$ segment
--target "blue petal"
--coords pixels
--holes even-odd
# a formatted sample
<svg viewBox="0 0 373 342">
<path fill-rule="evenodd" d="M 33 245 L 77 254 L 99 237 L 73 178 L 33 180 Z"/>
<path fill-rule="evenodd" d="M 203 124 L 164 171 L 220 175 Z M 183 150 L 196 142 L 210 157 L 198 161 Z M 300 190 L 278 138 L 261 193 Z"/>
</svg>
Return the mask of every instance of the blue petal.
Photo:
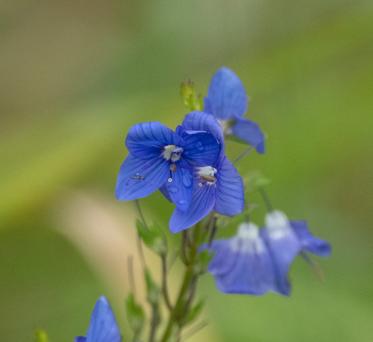
<svg viewBox="0 0 373 342">
<path fill-rule="evenodd" d="M 97 302 L 91 317 L 90 325 L 87 334 L 87 342 L 121 342 L 121 337 L 119 329 L 113 313 L 109 303 L 106 298 L 102 296 Z"/>
<path fill-rule="evenodd" d="M 210 83 L 207 96 L 205 99 L 204 111 L 212 114 L 219 119 L 227 120 L 228 119 L 242 116 L 246 113 L 248 106 L 248 98 L 244 87 L 241 81 L 235 73 L 226 67 L 223 67 L 214 74 Z"/>
<path fill-rule="evenodd" d="M 313 236 L 309 231 L 307 227 L 307 223 L 304 221 L 289 221 L 293 229 L 301 243 L 302 247 L 304 250 L 319 256 L 326 257 L 331 254 L 331 245 L 326 241 Z"/>
<path fill-rule="evenodd" d="M 265 146 L 264 144 L 265 138 L 258 124 L 252 121 L 248 120 L 244 118 L 238 118 L 234 124 L 231 128 L 232 134 L 248 144 L 252 146 L 256 149 L 258 153 L 265 153 Z"/>
<path fill-rule="evenodd" d="M 229 160 L 225 157 L 222 162 L 218 170 L 217 177 L 217 183 L 216 200 L 215 211 L 223 215 L 232 216 L 236 215 L 242 212 L 244 208 L 244 189 L 243 182 L 241 177 L 236 169 Z"/>
<path fill-rule="evenodd" d="M 164 193 L 165 197 L 172 201 L 181 211 L 186 211 L 190 204 L 192 195 L 193 183 L 193 177 L 191 169 L 183 167 L 180 167 L 180 164 L 177 164 L 176 171 L 172 173 L 172 182 L 168 182 L 161 188 L 161 192 Z"/>
<path fill-rule="evenodd" d="M 169 176 L 169 163 L 161 157 L 156 157 L 147 160 L 139 159 L 130 155 L 129 155 L 121 166 L 118 176 L 116 187 L 116 197 L 120 200 L 132 200 L 145 197 L 159 189 L 167 180 Z"/>
<path fill-rule="evenodd" d="M 215 276 L 219 276 L 231 271 L 235 262 L 236 257 L 236 253 L 232 253 L 230 245 L 230 240 L 216 240 L 215 242 L 214 240 L 209 248 L 206 243 L 203 247 L 203 249 L 208 249 L 214 252 L 214 255 L 208 266 L 208 271 Z"/>
<path fill-rule="evenodd" d="M 169 193 L 167 188 L 166 183 L 161 187 L 159 189 L 160 191 L 165 198 L 170 202 L 172 202 L 172 200 Z"/>
<path fill-rule="evenodd" d="M 217 274 L 216 279 L 217 285 L 220 290 L 225 293 L 243 294 L 262 295 L 269 291 L 277 291 L 275 280 L 274 266 L 270 255 L 265 247 L 262 249 L 249 252 L 243 250 L 235 253 L 231 253 L 226 256 L 225 262 L 231 267 L 230 271 L 221 274 Z M 226 265 L 224 269 L 228 269 Z"/>
<path fill-rule="evenodd" d="M 215 204 L 215 187 L 206 185 L 199 187 L 198 182 L 194 181 L 193 193 L 190 205 L 187 211 L 181 211 L 180 209 L 176 208 L 170 220 L 170 229 L 172 233 L 177 233 L 190 227 L 197 223 L 210 213 L 213 208 Z"/>
<path fill-rule="evenodd" d="M 187 160 L 191 165 L 196 166 L 204 166 L 209 165 L 211 166 L 216 164 L 220 155 L 221 145 L 217 139 L 211 134 L 207 132 L 203 132 L 183 131 L 182 136 L 184 142 L 184 146 L 183 159 Z"/>
<path fill-rule="evenodd" d="M 215 117 L 209 114 L 202 112 L 195 111 L 186 115 L 186 116 L 182 124 L 183 127 L 187 130 L 201 131 L 205 131 L 210 133 L 214 135 L 217 140 L 218 140 L 222 145 L 224 141 L 224 137 L 222 128 L 219 122 L 215 118 Z"/>
<path fill-rule="evenodd" d="M 290 227 L 285 233 L 285 231 L 279 235 L 276 231 L 276 235 L 272 234 L 267 228 L 261 230 L 261 235 L 266 242 L 268 247 L 275 266 L 276 280 L 279 292 L 285 295 L 289 295 L 291 291 L 291 286 L 288 277 L 289 270 L 292 263 L 300 251 L 301 247 L 296 235 L 292 231 Z"/>
<path fill-rule="evenodd" d="M 180 145 L 181 141 L 180 137 L 170 129 L 158 122 L 147 122 L 145 123 L 141 123 L 134 126 L 130 129 L 126 139 L 126 145 L 131 154 L 136 157 L 143 159 L 147 159 L 152 158 L 161 154 L 164 146 L 171 145 Z"/>
<path fill-rule="evenodd" d="M 87 341 L 86 337 L 79 336 L 75 338 L 75 342 L 86 342 Z"/>
</svg>

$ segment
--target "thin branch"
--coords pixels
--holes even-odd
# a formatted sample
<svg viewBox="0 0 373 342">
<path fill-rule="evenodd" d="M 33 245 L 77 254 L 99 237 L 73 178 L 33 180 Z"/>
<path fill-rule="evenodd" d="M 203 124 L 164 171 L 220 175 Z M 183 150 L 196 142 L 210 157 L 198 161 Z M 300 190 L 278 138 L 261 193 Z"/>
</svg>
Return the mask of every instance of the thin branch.
<svg viewBox="0 0 373 342">
<path fill-rule="evenodd" d="M 188 246 L 189 246 L 188 240 L 188 234 L 186 230 L 185 230 L 183 231 L 182 232 L 182 239 L 181 243 L 180 256 L 184 264 L 186 265 L 189 263 L 188 258 L 186 251 Z"/>
<path fill-rule="evenodd" d="M 203 321 L 199 323 L 198 324 L 191 328 L 182 336 L 181 341 L 184 341 L 191 337 L 197 333 L 208 325 L 208 323 L 207 321 Z"/>
<path fill-rule="evenodd" d="M 139 199 L 135 200 L 135 205 L 141 220 L 145 227 L 148 228 L 145 218 L 145 217 L 142 210 Z"/>
<path fill-rule="evenodd" d="M 266 191 L 262 188 L 259 188 L 258 190 L 264 202 L 266 207 L 269 212 L 273 211 L 273 207 L 270 200 L 268 195 Z"/>
<path fill-rule="evenodd" d="M 208 247 L 210 247 L 212 243 L 215 236 L 216 236 L 217 230 L 218 228 L 216 223 L 217 219 L 216 215 L 215 217 L 214 215 L 211 225 L 210 233 L 208 241 Z"/>
<path fill-rule="evenodd" d="M 322 269 L 318 263 L 314 260 L 309 257 L 305 252 L 301 252 L 302 257 L 304 258 L 307 263 L 311 266 L 314 272 L 314 273 L 320 282 L 323 282 L 325 279 L 325 277 Z"/>
<path fill-rule="evenodd" d="M 151 324 L 149 336 L 149 342 L 155 342 L 156 335 L 157 329 L 161 321 L 160 317 L 159 308 L 157 304 L 153 304 L 151 305 L 152 313 Z"/>
<path fill-rule="evenodd" d="M 165 303 L 168 309 L 171 311 L 173 307 L 172 306 L 169 295 L 167 279 L 167 272 L 168 274 L 167 267 L 167 262 L 166 255 L 162 254 L 161 256 L 162 272 L 162 291 Z"/>
<path fill-rule="evenodd" d="M 250 154 L 253 149 L 253 148 L 254 147 L 250 146 L 244 150 L 239 156 L 234 159 L 233 164 L 236 164 L 245 157 Z"/>
<path fill-rule="evenodd" d="M 194 298 L 196 291 L 198 280 L 198 276 L 200 275 L 195 275 L 191 281 L 190 288 L 189 296 L 188 297 L 184 307 L 184 312 L 188 312 L 188 311 L 190 308 Z"/>
<path fill-rule="evenodd" d="M 145 257 L 142 245 L 141 237 L 140 236 L 138 232 L 137 235 L 137 245 L 138 251 L 140 258 L 141 263 L 144 270 L 146 268 L 146 264 Z M 144 226 L 148 229 L 148 227 L 146 223 L 144 215 L 141 208 L 140 202 L 139 200 L 135 200 L 135 205 L 141 220 Z"/>
<path fill-rule="evenodd" d="M 142 244 L 141 238 L 139 234 L 137 232 L 137 245 L 138 253 L 140 257 L 140 260 L 143 270 L 147 269 L 146 268 L 146 264 L 145 257 Z"/>
<path fill-rule="evenodd" d="M 134 296 L 135 298 L 136 296 L 136 290 L 134 273 L 133 264 L 133 256 L 131 255 L 127 257 L 128 273 L 128 278 L 130 289 Z"/>
</svg>

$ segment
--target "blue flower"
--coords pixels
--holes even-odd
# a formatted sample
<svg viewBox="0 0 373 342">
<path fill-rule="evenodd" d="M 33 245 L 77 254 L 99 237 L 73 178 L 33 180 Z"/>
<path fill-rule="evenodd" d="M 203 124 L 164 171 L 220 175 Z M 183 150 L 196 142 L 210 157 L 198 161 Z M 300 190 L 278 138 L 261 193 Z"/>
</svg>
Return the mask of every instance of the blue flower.
<svg viewBox="0 0 373 342">
<path fill-rule="evenodd" d="M 248 97 L 241 81 L 233 71 L 225 67 L 221 67 L 214 75 L 210 83 L 207 96 L 204 101 L 204 112 L 214 115 L 222 123 L 226 135 L 232 135 L 254 147 L 260 154 L 265 152 L 264 142 L 265 138 L 259 126 L 254 122 L 243 117 L 248 108 Z"/>
<path fill-rule="evenodd" d="M 322 256 L 328 256 L 331 250 L 330 246 L 326 241 L 313 237 L 308 230 L 304 221 L 289 221 L 284 213 L 276 211 L 267 214 L 265 228 L 259 230 L 257 226 L 252 223 L 244 223 L 239 226 L 237 235 L 230 239 L 213 241 L 211 246 L 203 245 L 201 249 L 208 249 L 215 253 L 207 270 L 214 275 L 218 289 L 225 293 L 261 295 L 271 291 L 286 295 L 290 294 L 291 288 L 288 276 L 291 265 L 297 255 L 301 252 L 310 252 Z"/>
<path fill-rule="evenodd" d="M 219 141 L 222 148 L 218 159 L 214 162 L 194 167 L 193 176 L 193 186 L 191 203 L 188 209 L 184 211 L 177 207 L 176 208 L 170 220 L 170 230 L 175 233 L 188 228 L 192 226 L 201 220 L 213 210 L 223 215 L 232 216 L 239 214 L 243 210 L 244 204 L 244 191 L 242 179 L 236 169 L 229 160 L 225 157 L 223 152 L 224 148 L 222 131 L 217 121 L 210 115 L 200 112 L 193 112 L 187 115 L 181 127 L 187 131 L 198 131 L 209 132 Z"/>
<path fill-rule="evenodd" d="M 242 223 L 239 227 L 237 235 L 230 239 L 213 241 L 210 247 L 204 245 L 201 249 L 208 249 L 215 253 L 208 267 L 208 271 L 215 277 L 216 283 L 219 290 L 225 293 L 238 294 L 262 295 L 270 291 L 279 292 L 276 279 L 279 275 L 276 271 L 270 252 L 265 242 L 261 236 L 258 227 L 252 223 Z"/>
<path fill-rule="evenodd" d="M 289 221 L 286 215 L 280 211 L 276 210 L 267 214 L 265 227 L 262 231 L 261 234 L 267 245 L 272 256 L 275 265 L 275 269 L 279 276 L 277 278 L 277 284 L 280 292 L 284 294 L 290 294 L 291 286 L 287 276 L 291 265 L 297 255 L 301 252 L 309 252 L 321 256 L 329 256 L 331 248 L 327 242 L 312 236 L 307 227 L 305 221 Z"/>
<path fill-rule="evenodd" d="M 96 303 L 91 318 L 90 323 L 86 337 L 76 337 L 74 342 L 119 342 L 122 340 L 120 332 L 113 313 L 109 303 L 107 299 L 102 295 Z"/>
<path fill-rule="evenodd" d="M 130 153 L 120 168 L 116 188 L 116 195 L 119 200 L 131 200 L 145 197 L 164 186 L 168 191 L 170 198 L 180 210 L 186 210 L 189 205 L 192 193 L 192 167 L 200 165 L 213 164 L 220 154 L 220 143 L 213 135 L 206 132 L 197 132 L 178 129 L 176 133 L 158 122 L 139 123 L 131 128 L 126 139 L 126 145 Z"/>
</svg>

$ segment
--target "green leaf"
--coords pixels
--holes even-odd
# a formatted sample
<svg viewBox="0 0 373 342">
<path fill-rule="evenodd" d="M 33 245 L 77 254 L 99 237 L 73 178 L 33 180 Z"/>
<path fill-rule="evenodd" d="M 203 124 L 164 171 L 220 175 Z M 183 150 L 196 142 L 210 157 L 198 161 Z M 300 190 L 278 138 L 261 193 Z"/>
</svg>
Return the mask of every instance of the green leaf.
<svg viewBox="0 0 373 342">
<path fill-rule="evenodd" d="M 49 340 L 47 334 L 44 330 L 40 329 L 35 332 L 35 337 L 34 341 L 37 342 L 48 342 Z"/>
<path fill-rule="evenodd" d="M 150 226 L 145 226 L 143 222 L 137 219 L 136 227 L 139 235 L 145 245 L 156 253 L 163 256 L 167 251 L 167 244 L 164 236 L 162 232 L 158 227 L 154 225 Z"/>
<path fill-rule="evenodd" d="M 195 89 L 194 84 L 191 80 L 187 80 L 183 82 L 182 83 L 180 89 L 180 94 L 183 100 L 185 106 L 190 110 L 202 110 L 203 106 L 203 103 L 201 94 L 197 94 Z"/>
<path fill-rule="evenodd" d="M 145 269 L 145 280 L 147 292 L 147 300 L 152 304 L 157 304 L 159 300 L 160 289 L 154 281 L 150 272 L 148 269 Z"/>
<path fill-rule="evenodd" d="M 133 294 L 129 294 L 126 301 L 126 312 L 128 321 L 131 328 L 135 334 L 135 335 L 139 334 L 142 330 L 145 322 L 145 316 L 143 308 L 137 303 L 135 299 Z"/>
<path fill-rule="evenodd" d="M 204 300 L 200 300 L 197 304 L 192 307 L 186 317 L 185 320 L 184 325 L 189 324 L 196 320 L 198 318 L 202 311 L 205 303 Z"/>
</svg>

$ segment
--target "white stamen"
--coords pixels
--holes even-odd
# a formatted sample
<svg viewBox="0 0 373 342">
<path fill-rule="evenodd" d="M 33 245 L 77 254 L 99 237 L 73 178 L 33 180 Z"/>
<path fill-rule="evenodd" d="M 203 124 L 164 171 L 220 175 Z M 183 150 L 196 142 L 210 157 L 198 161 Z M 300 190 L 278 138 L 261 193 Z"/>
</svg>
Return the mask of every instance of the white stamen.
<svg viewBox="0 0 373 342">
<path fill-rule="evenodd" d="M 199 186 L 203 186 L 205 184 L 210 185 L 210 186 L 215 184 L 217 179 L 216 180 L 215 174 L 218 172 L 217 169 L 211 166 L 205 166 L 201 167 L 198 167 L 197 170 L 197 175 L 199 176 L 200 180 Z"/>
<path fill-rule="evenodd" d="M 197 171 L 199 176 L 202 177 L 206 177 L 210 176 L 213 177 L 217 173 L 217 169 L 213 167 L 209 166 L 202 166 L 204 167 L 199 167 Z"/>
<path fill-rule="evenodd" d="M 175 145 L 168 145 L 164 147 L 162 154 L 163 158 L 169 161 L 175 162 L 179 160 L 180 160 L 183 150 L 182 148 Z"/>
<path fill-rule="evenodd" d="M 290 234 L 293 234 L 289 221 L 285 213 L 284 213 L 280 211 L 276 210 L 267 214 L 266 217 L 265 221 L 268 232 L 271 238 L 276 239 L 280 239 Z"/>
<path fill-rule="evenodd" d="M 218 120 L 218 121 L 220 124 L 225 135 L 229 135 L 232 134 L 232 120 Z"/>
<path fill-rule="evenodd" d="M 265 252 L 265 246 L 260 236 L 258 227 L 252 223 L 243 223 L 239 226 L 237 236 L 231 240 L 231 247 L 233 251 L 238 252 L 253 254 L 259 254 Z"/>
</svg>

